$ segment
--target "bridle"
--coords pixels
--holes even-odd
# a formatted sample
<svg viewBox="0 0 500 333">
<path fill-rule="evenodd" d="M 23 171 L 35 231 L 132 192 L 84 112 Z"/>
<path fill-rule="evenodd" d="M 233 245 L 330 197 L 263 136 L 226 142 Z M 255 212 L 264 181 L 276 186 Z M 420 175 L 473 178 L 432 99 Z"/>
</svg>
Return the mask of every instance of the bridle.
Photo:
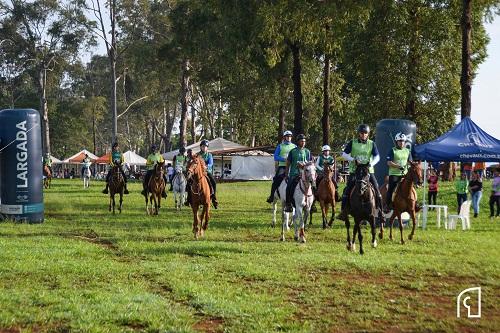
<svg viewBox="0 0 500 333">
<path fill-rule="evenodd" d="M 306 163 L 300 173 L 300 176 L 299 187 L 301 191 L 306 197 L 310 197 L 312 196 L 314 191 L 310 191 L 311 188 L 314 188 L 316 179 L 316 175 L 314 167 L 315 166 L 311 163 Z"/>
</svg>

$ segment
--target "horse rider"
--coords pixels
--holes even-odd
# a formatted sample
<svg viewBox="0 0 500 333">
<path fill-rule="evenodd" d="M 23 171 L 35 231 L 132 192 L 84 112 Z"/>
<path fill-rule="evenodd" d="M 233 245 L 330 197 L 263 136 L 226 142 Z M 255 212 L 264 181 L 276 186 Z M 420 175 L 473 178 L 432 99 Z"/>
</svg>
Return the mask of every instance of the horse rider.
<svg viewBox="0 0 500 333">
<path fill-rule="evenodd" d="M 146 195 L 146 190 L 149 184 L 150 179 L 153 174 L 156 164 L 164 162 L 164 157 L 159 153 L 159 148 L 156 144 L 152 144 L 150 151 L 150 153 L 147 158 L 146 165 L 147 170 L 146 174 L 144 178 L 143 186 L 142 195 Z M 167 194 L 164 187 L 162 194 L 162 198 L 167 198 Z M 164 172 L 163 177 L 166 187 L 167 179 L 165 173 Z"/>
<path fill-rule="evenodd" d="M 213 158 L 212 154 L 208 152 L 209 141 L 205 139 L 200 142 L 200 151 L 196 154 L 204 160 L 207 168 L 207 176 L 209 180 L 209 183 L 211 187 L 212 193 L 211 197 L 214 208 L 217 209 L 218 203 L 216 196 L 216 184 L 215 180 L 212 175 L 213 171 Z"/>
<path fill-rule="evenodd" d="M 285 177 L 285 173 L 288 155 L 290 151 L 297 146 L 291 142 L 292 138 L 292 131 L 286 130 L 283 134 L 283 139 L 281 143 L 277 145 L 274 154 L 274 161 L 278 163 L 275 176 L 273 178 L 271 189 L 271 193 L 267 200 L 268 203 L 272 203 L 274 199 L 274 194 Z"/>
<path fill-rule="evenodd" d="M 327 163 L 329 167 L 334 165 L 334 158 L 330 154 L 331 149 L 329 145 L 323 145 L 322 148 L 322 153 L 316 160 L 316 165 L 315 163 L 317 174 L 316 186 L 318 187 L 320 183 L 324 176 L 323 170 L 324 168 L 324 164 Z M 332 180 L 334 184 L 335 188 L 335 200 L 339 202 L 339 196 L 337 188 L 337 183 L 334 177 L 332 177 Z"/>
<path fill-rule="evenodd" d="M 309 149 L 305 148 L 306 139 L 304 134 L 299 134 L 296 139 L 297 141 L 297 147 L 293 148 L 288 154 L 286 166 L 285 174 L 288 178 L 288 181 L 286 191 L 286 201 L 285 212 L 292 212 L 293 209 L 292 204 L 294 190 L 298 183 L 300 179 L 299 165 L 312 161 L 312 156 Z"/>
<path fill-rule="evenodd" d="M 127 188 L 127 178 L 122 167 L 121 166 L 123 165 L 124 161 L 124 157 L 122 153 L 120 151 L 118 142 L 114 142 L 112 146 L 112 151 L 110 157 L 109 165 L 110 167 L 106 177 L 106 186 L 102 193 L 107 194 L 108 194 L 108 192 L 109 184 L 112 173 L 112 168 L 114 167 L 115 163 L 119 162 L 120 164 L 120 168 L 119 168 L 124 180 L 124 194 L 129 194 L 129 192 Z"/>
<path fill-rule="evenodd" d="M 45 155 L 45 157 L 43 159 L 43 167 L 47 166 L 50 171 L 51 175 L 52 173 L 52 160 L 50 155 L 51 154 L 47 152 Z"/>
<path fill-rule="evenodd" d="M 85 157 L 82 162 L 83 165 L 81 170 L 82 178 L 84 175 L 84 171 L 86 168 L 90 168 L 91 162 L 91 160 L 87 153 L 86 155 L 85 153 Z"/>
<path fill-rule="evenodd" d="M 342 157 L 349 162 L 349 175 L 346 187 L 344 190 L 342 198 L 341 211 L 338 218 L 345 221 L 347 220 L 347 207 L 349 203 L 349 198 L 356 181 L 355 176 L 356 166 L 356 162 L 369 163 L 370 183 L 371 183 L 375 193 L 376 208 L 379 208 L 379 217 L 382 223 L 385 221 L 382 211 L 382 199 L 378 184 L 374 174 L 374 170 L 373 166 L 381 159 L 375 142 L 369 139 L 370 127 L 365 124 L 358 125 L 358 139 L 352 139 L 346 146 L 343 152 Z"/>
<path fill-rule="evenodd" d="M 388 182 L 388 188 L 386 196 L 386 212 L 392 211 L 392 199 L 393 193 L 397 185 L 401 180 L 403 176 L 407 174 L 408 161 L 412 161 L 412 156 L 410 150 L 405 145 L 407 138 L 405 134 L 400 132 L 396 134 L 394 138 L 395 142 L 395 146 L 390 150 L 387 157 L 388 173 L 389 177 Z"/>
<path fill-rule="evenodd" d="M 174 174 L 174 175 L 171 182 L 169 191 L 173 191 L 173 180 L 175 177 L 175 170 L 177 170 L 177 167 L 180 166 L 182 167 L 182 172 L 186 172 L 187 158 L 186 151 L 185 147 L 181 147 L 178 154 L 174 156 L 173 162 Z"/>
</svg>

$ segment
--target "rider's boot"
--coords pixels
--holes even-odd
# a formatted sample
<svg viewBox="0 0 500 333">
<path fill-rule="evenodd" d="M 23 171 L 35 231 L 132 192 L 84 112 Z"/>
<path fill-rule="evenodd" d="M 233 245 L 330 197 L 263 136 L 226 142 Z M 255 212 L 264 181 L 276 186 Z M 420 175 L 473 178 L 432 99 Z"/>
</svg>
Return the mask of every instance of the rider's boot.
<svg viewBox="0 0 500 333">
<path fill-rule="evenodd" d="M 218 207 L 218 203 L 215 193 L 211 195 L 211 197 L 212 203 L 215 209 L 219 208 Z"/>
<path fill-rule="evenodd" d="M 104 194 L 108 194 L 108 189 L 109 185 L 107 182 L 105 188 L 102 192 Z"/>
<path fill-rule="evenodd" d="M 341 211 L 337 217 L 339 219 L 343 221 L 347 221 L 348 217 L 347 210 L 347 196 L 343 196 L 342 199 L 341 207 Z"/>
</svg>

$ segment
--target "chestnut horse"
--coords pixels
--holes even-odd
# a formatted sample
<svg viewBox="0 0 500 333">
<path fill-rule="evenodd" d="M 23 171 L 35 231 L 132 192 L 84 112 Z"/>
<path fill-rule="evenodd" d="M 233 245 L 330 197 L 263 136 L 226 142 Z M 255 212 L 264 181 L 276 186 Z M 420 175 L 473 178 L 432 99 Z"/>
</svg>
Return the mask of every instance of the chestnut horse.
<svg viewBox="0 0 500 333">
<path fill-rule="evenodd" d="M 164 166 L 165 162 L 163 161 L 155 164 L 153 172 L 146 187 L 145 197 L 146 207 L 147 214 L 154 215 L 158 215 L 159 210 L 161 206 L 161 196 L 164 190 L 166 185 L 164 181 Z M 148 205 L 148 194 L 150 194 L 149 199 L 149 208 Z M 154 211 L 153 208 L 153 201 L 154 203 Z"/>
<path fill-rule="evenodd" d="M 191 192 L 191 200 L 190 204 L 193 212 L 193 231 L 195 239 L 197 239 L 204 234 L 208 227 L 210 210 L 211 196 L 210 186 L 206 176 L 206 166 L 203 159 L 195 155 L 193 155 L 187 165 L 187 179 L 190 180 L 190 185 L 187 190 Z M 198 215 L 199 205 L 203 206 L 201 216 Z"/>
<path fill-rule="evenodd" d="M 44 186 L 45 189 L 50 188 L 52 176 L 50 169 L 47 165 L 44 165 L 43 169 L 43 173 L 44 177 L 45 177 L 43 182 Z"/>
<path fill-rule="evenodd" d="M 110 198 L 109 207 L 109 211 L 112 211 L 115 215 L 115 194 L 119 194 L 120 196 L 118 209 L 121 214 L 122 208 L 123 197 L 125 186 L 125 181 L 120 170 L 123 165 L 116 160 L 111 170 L 111 175 L 109 185 L 109 194 Z"/>
<path fill-rule="evenodd" d="M 403 231 L 403 225 L 401 215 L 404 212 L 408 212 L 413 222 L 412 231 L 408 237 L 409 241 L 413 239 L 416 225 L 416 212 L 417 194 L 414 185 L 418 188 L 422 184 L 423 180 L 422 170 L 420 162 L 413 162 L 409 161 L 409 165 L 410 167 L 407 173 L 402 179 L 395 191 L 393 205 L 394 210 L 390 219 L 390 233 L 389 237 L 392 241 L 392 232 L 394 219 L 397 217 L 399 222 L 399 226 L 401 237 L 401 244 L 404 244 Z M 380 238 L 383 238 L 383 226 L 381 223 L 380 232 Z"/>
<path fill-rule="evenodd" d="M 355 185 L 351 193 L 348 193 L 350 204 L 349 213 L 354 217 L 355 223 L 353 230 L 353 238 L 351 243 L 349 227 L 350 228 L 349 218 L 346 219 L 347 239 L 347 249 L 353 251 L 355 250 L 355 244 L 356 234 L 358 234 L 360 249 L 360 254 L 364 254 L 362 242 L 361 222 L 364 220 L 370 222 L 372 237 L 372 246 L 374 249 L 377 245 L 375 234 L 375 217 L 377 210 L 375 200 L 375 192 L 370 181 L 369 164 L 357 164 L 355 175 Z"/>
<path fill-rule="evenodd" d="M 334 183 L 332 179 L 333 171 L 333 167 L 325 163 L 323 170 L 323 177 L 320 181 L 315 197 L 316 200 L 320 202 L 323 224 L 323 229 L 327 228 L 327 220 L 328 212 L 331 205 L 332 211 L 328 226 L 332 226 L 333 222 L 335 218 L 335 187 Z"/>
</svg>

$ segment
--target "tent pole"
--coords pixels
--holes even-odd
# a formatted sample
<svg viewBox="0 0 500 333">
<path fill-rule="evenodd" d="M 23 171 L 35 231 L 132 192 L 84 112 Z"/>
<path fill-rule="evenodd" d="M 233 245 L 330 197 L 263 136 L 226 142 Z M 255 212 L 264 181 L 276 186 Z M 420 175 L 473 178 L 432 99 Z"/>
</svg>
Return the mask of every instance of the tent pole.
<svg viewBox="0 0 500 333">
<path fill-rule="evenodd" d="M 423 201 L 422 205 L 423 209 L 422 215 L 423 215 L 422 224 L 422 228 L 423 230 L 426 226 L 427 220 L 427 208 L 425 207 L 426 201 L 425 195 L 426 195 L 427 175 L 427 162 L 425 159 L 424 164 L 424 178 L 423 197 Z"/>
</svg>

